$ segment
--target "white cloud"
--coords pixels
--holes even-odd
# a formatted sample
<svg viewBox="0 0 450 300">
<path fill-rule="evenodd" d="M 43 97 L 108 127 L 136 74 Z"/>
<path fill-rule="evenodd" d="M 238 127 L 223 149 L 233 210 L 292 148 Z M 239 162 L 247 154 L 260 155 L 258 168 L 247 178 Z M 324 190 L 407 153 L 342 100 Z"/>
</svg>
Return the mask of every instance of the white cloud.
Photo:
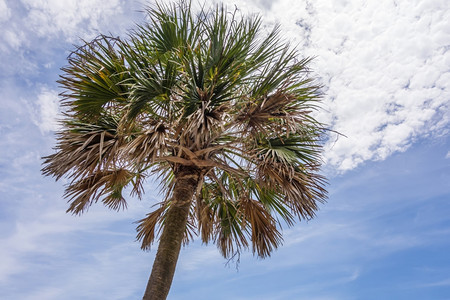
<svg viewBox="0 0 450 300">
<path fill-rule="evenodd" d="M 3 38 L 6 43 L 10 48 L 14 50 L 18 50 L 21 45 L 22 45 L 24 40 L 24 36 L 23 32 L 10 30 L 11 29 L 5 29 L 3 33 Z"/>
<path fill-rule="evenodd" d="M 42 88 L 37 98 L 38 109 L 33 118 L 34 119 L 34 123 L 38 126 L 42 133 L 46 133 L 50 131 L 56 131 L 59 127 L 58 123 L 58 119 L 60 116 L 59 101 L 58 94 L 56 91 L 45 88 Z"/>
<path fill-rule="evenodd" d="M 447 279 L 430 283 L 426 284 L 423 284 L 422 287 L 439 287 L 450 286 L 450 278 Z"/>
<path fill-rule="evenodd" d="M 321 1 L 315 4 L 317 16 L 313 21 L 311 38 L 313 46 L 305 49 L 308 54 L 317 55 L 316 70 L 325 79 L 327 90 L 326 105 L 330 113 L 323 119 L 331 121 L 334 129 L 349 137 L 339 139 L 336 143 L 330 142 L 326 156 L 328 162 L 341 170 L 350 170 L 366 160 L 384 159 L 394 152 L 406 150 L 415 138 L 442 130 L 449 121 L 442 123 L 450 95 L 450 83 L 442 81 L 450 75 L 449 63 L 450 55 L 448 44 L 450 33 L 446 28 L 450 27 L 450 6 L 443 4 L 431 6 L 426 10 L 419 9 L 429 1 L 422 1 L 416 6 L 401 1 L 397 6 L 392 1 L 368 2 L 363 6 L 353 1 L 334 3 Z"/>
<path fill-rule="evenodd" d="M 3 22 L 7 21 L 10 17 L 11 13 L 10 14 L 10 10 L 5 0 L 0 0 L 0 23 Z"/>
<path fill-rule="evenodd" d="M 23 43 L 24 37 L 22 32 L 15 27 L 15 18 L 11 18 L 11 10 L 6 1 L 4 0 L 0 0 L 0 24 L 2 28 L 2 33 L 0 36 L 0 52 L 8 52 L 9 49 L 18 50 Z"/>
<path fill-rule="evenodd" d="M 109 1 L 99 0 L 68 0 L 64 1 L 54 0 L 21 0 L 28 11 L 27 21 L 33 28 L 35 34 L 43 37 L 56 36 L 61 33 L 64 37 L 70 41 L 77 41 L 78 37 L 91 38 L 99 33 L 99 30 L 107 26 L 113 27 L 115 22 L 119 20 L 113 16 L 122 14 L 122 9 L 120 0 L 113 0 Z"/>
<path fill-rule="evenodd" d="M 294 5 L 286 1 L 280 1 L 272 6 L 272 13 L 281 21 L 289 36 L 302 36 L 305 40 L 303 50 L 305 54 L 317 56 L 314 68 L 323 79 L 327 93 L 326 104 L 329 114 L 323 114 L 319 117 L 349 138 L 341 138 L 335 143 L 334 138 L 327 146 L 326 158 L 329 163 L 342 170 L 350 169 L 367 160 L 384 159 L 394 152 L 406 150 L 415 138 L 432 133 L 440 133 L 448 123 L 448 100 L 450 96 L 449 70 L 450 51 L 449 47 L 450 33 L 450 5 L 445 2 L 437 2 L 432 5 L 427 1 L 422 1 L 416 6 L 404 2 L 397 5 L 390 1 L 360 3 L 355 1 L 330 2 L 326 1 Z M 298 24 L 297 29 L 292 25 Z"/>
</svg>

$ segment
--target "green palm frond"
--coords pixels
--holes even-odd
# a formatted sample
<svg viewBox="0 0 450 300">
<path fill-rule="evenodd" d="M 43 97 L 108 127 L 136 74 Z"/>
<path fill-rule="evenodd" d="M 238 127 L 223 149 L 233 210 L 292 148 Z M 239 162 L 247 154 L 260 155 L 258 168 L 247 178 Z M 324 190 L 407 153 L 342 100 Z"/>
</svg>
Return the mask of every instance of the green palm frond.
<svg viewBox="0 0 450 300">
<path fill-rule="evenodd" d="M 173 118 L 173 114 L 177 111 L 176 103 L 174 103 L 172 95 L 177 76 L 178 66 L 174 61 L 170 60 L 165 62 L 159 61 L 154 65 L 143 68 L 132 69 L 133 74 L 132 78 L 128 82 L 124 82 L 130 89 L 129 97 L 128 114 L 128 119 L 134 119 L 141 113 L 149 114 L 156 118 Z M 133 60 L 143 61 L 145 58 L 134 57 Z"/>
<path fill-rule="evenodd" d="M 316 164 L 319 159 L 320 161 L 321 146 L 317 144 L 317 137 L 312 137 L 309 135 L 296 135 L 292 134 L 289 136 L 281 136 L 262 140 L 258 142 L 258 148 L 257 156 L 266 163 L 271 161 L 283 163 L 284 165 L 295 167 L 301 164 L 302 165 Z"/>
<path fill-rule="evenodd" d="M 263 205 L 263 207 L 276 219 L 281 218 L 288 226 L 292 226 L 294 223 L 294 217 L 292 211 L 289 207 L 285 202 L 285 198 L 282 192 L 276 189 L 268 188 L 264 185 L 261 185 L 256 181 L 249 178 L 247 182 L 250 193 L 254 198 L 256 200 Z M 279 225 L 281 220 L 277 220 Z"/>
<path fill-rule="evenodd" d="M 128 76 L 123 55 L 118 52 L 116 44 L 121 40 L 104 36 L 101 36 L 91 42 L 87 43 L 69 56 L 69 66 L 61 69 L 64 73 L 58 81 L 65 90 L 62 94 L 64 98 L 63 104 L 69 108 L 69 112 L 78 115 L 78 118 L 95 118 L 104 113 L 106 107 L 112 103 L 123 105 L 126 100 L 127 88 L 120 83 L 128 79 Z"/>
<path fill-rule="evenodd" d="M 137 34 L 145 34 L 148 38 L 150 47 L 160 53 L 179 50 L 180 48 L 186 48 L 199 38 L 199 27 L 202 17 L 201 13 L 194 17 L 194 16 L 191 12 L 191 3 L 188 1 L 179 1 L 181 2 L 169 4 L 157 3 L 156 2 L 155 7 L 147 9 L 148 15 L 150 19 L 149 23 L 138 27 Z"/>
</svg>

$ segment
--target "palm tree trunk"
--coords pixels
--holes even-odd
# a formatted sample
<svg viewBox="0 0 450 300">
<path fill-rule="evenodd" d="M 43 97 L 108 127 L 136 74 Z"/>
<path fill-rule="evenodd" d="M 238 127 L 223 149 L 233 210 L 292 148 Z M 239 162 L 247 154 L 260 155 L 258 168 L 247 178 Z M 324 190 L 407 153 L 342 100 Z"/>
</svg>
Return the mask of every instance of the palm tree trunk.
<svg viewBox="0 0 450 300">
<path fill-rule="evenodd" d="M 173 192 L 172 202 L 165 219 L 164 225 L 157 252 L 150 277 L 142 300 L 163 300 L 167 297 L 173 278 L 182 242 L 185 232 L 190 206 L 198 185 L 200 176 L 198 170 L 186 168 L 176 174 L 176 180 Z"/>
</svg>

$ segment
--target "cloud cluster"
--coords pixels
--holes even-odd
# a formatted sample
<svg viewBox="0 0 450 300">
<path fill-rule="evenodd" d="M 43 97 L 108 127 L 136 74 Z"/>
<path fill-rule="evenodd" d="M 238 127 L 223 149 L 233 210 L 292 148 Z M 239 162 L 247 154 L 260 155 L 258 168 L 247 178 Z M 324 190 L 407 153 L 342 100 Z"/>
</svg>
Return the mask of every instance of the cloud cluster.
<svg viewBox="0 0 450 300">
<path fill-rule="evenodd" d="M 0 0 L 0 22 L 3 22 L 9 19 L 11 12 L 10 14 L 10 10 L 5 1 L 6 0 Z"/>
<path fill-rule="evenodd" d="M 122 5 L 120 0 L 112 0 L 108 1 L 98 0 L 67 0 L 63 1 L 53 0 L 22 0 L 23 5 L 27 12 L 26 22 L 33 28 L 33 32 L 39 36 L 48 37 L 56 37 L 60 34 L 69 41 L 77 41 L 78 38 L 87 36 L 92 37 L 96 35 L 100 29 L 106 29 L 106 24 L 111 25 L 112 16 L 122 14 Z"/>
<path fill-rule="evenodd" d="M 450 2 L 443 0 L 436 1 L 422 0 L 411 2 L 386 0 L 364 2 L 352 0 L 332 1 L 325 0 L 313 1 L 296 1 L 283 0 L 271 2 L 262 1 L 247 1 L 242 5 L 235 1 L 237 5 L 247 11 L 260 11 L 269 25 L 277 22 L 281 23 L 285 37 L 297 45 L 303 55 L 315 57 L 312 67 L 323 84 L 326 93 L 324 107 L 327 111 L 317 117 L 345 136 L 337 139 L 332 136 L 326 147 L 326 160 L 329 166 L 341 171 L 349 170 L 368 160 L 383 160 L 393 153 L 405 150 L 418 139 L 432 135 L 448 134 L 450 89 Z"/>
<path fill-rule="evenodd" d="M 9 51 L 10 49 L 17 50 L 21 44 L 21 38 L 17 37 L 21 35 L 21 30 L 15 26 L 10 23 L 15 22 L 11 20 L 11 9 L 6 0 L 0 0 L 0 25 L 2 28 L 2 33 L 0 36 L 0 53 Z"/>
<path fill-rule="evenodd" d="M 342 170 L 348 170 L 367 160 L 384 159 L 394 152 L 406 150 L 417 138 L 432 134 L 442 134 L 449 121 L 450 75 L 450 5 L 444 1 L 419 1 L 414 4 L 398 1 L 367 2 L 363 5 L 357 5 L 355 1 L 339 1 L 331 5 L 321 2 L 316 5 L 317 18 L 311 33 L 312 49 L 318 55 L 317 66 L 326 83 L 327 89 L 327 105 L 330 112 L 329 120 L 334 129 L 346 135 L 334 144 L 330 143 L 330 149 L 327 153 L 328 161 Z"/>
<path fill-rule="evenodd" d="M 53 0 L 20 0 L 14 1 L 0 0 L 0 24 L 2 31 L 0 38 L 0 55 L 9 63 L 2 66 L 3 74 L 17 76 L 29 77 L 43 71 L 44 64 L 49 65 L 49 61 L 55 63 L 56 58 L 73 49 L 73 44 L 80 44 L 80 40 L 90 40 L 101 33 L 114 35 L 123 34 L 133 23 L 133 16 L 136 12 L 135 2 L 127 6 L 127 15 L 123 10 L 124 1 L 118 0 L 105 1 L 101 0 L 67 0 L 63 1 Z"/>
<path fill-rule="evenodd" d="M 42 88 L 37 98 L 37 102 L 38 106 L 37 111 L 34 112 L 34 123 L 38 126 L 42 133 L 47 133 L 51 131 L 55 131 L 59 128 L 58 123 L 58 119 L 60 115 L 59 99 L 57 91 L 46 88 Z"/>
<path fill-rule="evenodd" d="M 315 69 L 324 82 L 326 91 L 325 106 L 329 113 L 321 116 L 333 129 L 347 136 L 327 144 L 326 161 L 341 170 L 349 170 L 368 160 L 381 160 L 398 151 L 404 151 L 418 138 L 434 134 L 445 134 L 445 127 L 449 124 L 450 74 L 450 6 L 446 1 L 429 1 L 423 0 L 412 4 L 405 1 L 385 1 L 361 3 L 357 1 L 318 1 L 305 6 L 303 13 L 305 18 L 297 17 L 297 24 L 303 32 L 306 42 L 303 49 L 307 54 L 316 56 Z M 272 11 L 283 11 L 274 5 Z"/>
</svg>

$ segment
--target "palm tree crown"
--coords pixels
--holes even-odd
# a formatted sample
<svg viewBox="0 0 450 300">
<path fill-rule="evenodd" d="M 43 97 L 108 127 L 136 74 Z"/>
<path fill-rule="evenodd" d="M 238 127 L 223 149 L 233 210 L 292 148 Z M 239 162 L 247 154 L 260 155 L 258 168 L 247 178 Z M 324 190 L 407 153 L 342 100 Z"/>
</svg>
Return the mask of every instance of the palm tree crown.
<svg viewBox="0 0 450 300">
<path fill-rule="evenodd" d="M 171 227 L 170 214 L 176 208 L 184 207 L 187 222 L 182 224 L 182 239 L 187 242 L 197 233 L 205 243 L 214 242 L 225 257 L 230 257 L 249 247 L 260 257 L 267 257 L 283 241 L 279 228 L 282 220 L 291 226 L 295 219 L 313 218 L 318 204 L 326 199 L 325 180 L 319 173 L 324 127 L 310 115 L 321 100 L 320 87 L 314 84 L 308 69 L 309 58 L 299 59 L 297 51 L 280 40 L 280 30 L 277 26 L 263 38 L 261 34 L 261 20 L 258 16 L 240 17 L 221 6 L 194 14 L 188 1 L 170 5 L 159 4 L 148 10 L 149 21 L 130 33 L 127 40 L 101 36 L 72 52 L 59 82 L 64 90 L 62 103 L 66 110 L 62 128 L 57 134 L 56 152 L 44 158 L 43 174 L 60 178 L 65 176 L 70 180 L 64 195 L 70 200 L 69 212 L 80 215 L 93 203 L 100 201 L 110 208 L 118 210 L 127 206 L 121 191 L 128 187 L 140 198 L 143 194 L 143 179 L 153 175 L 158 176 L 166 196 L 158 207 L 138 222 L 138 239 L 142 241 L 142 249 L 148 249 L 157 236 L 158 228 Z"/>
</svg>

